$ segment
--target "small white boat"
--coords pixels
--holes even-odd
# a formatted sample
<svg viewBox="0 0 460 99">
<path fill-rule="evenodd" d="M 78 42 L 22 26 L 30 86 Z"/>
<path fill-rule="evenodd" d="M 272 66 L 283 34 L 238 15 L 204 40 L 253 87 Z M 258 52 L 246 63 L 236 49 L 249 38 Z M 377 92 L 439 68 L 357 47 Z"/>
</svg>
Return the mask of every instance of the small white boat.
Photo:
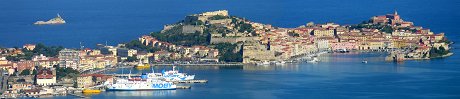
<svg viewBox="0 0 460 99">
<path fill-rule="evenodd" d="M 275 65 L 283 65 L 287 62 L 283 61 L 279 61 L 275 62 Z"/>
<path fill-rule="evenodd" d="M 262 62 L 259 62 L 255 64 L 257 65 L 270 65 L 270 62 L 266 61 Z"/>
<path fill-rule="evenodd" d="M 195 75 L 188 75 L 185 73 L 181 73 L 177 70 L 174 68 L 177 66 L 173 66 L 173 70 L 166 71 L 162 71 L 162 75 L 164 79 L 165 78 L 166 81 L 177 81 L 192 80 L 194 79 Z"/>
<path fill-rule="evenodd" d="M 366 60 L 362 61 L 362 63 L 369 63 L 367 62 L 369 61 Z"/>
<path fill-rule="evenodd" d="M 313 57 L 310 61 L 306 61 L 309 63 L 316 63 L 320 61 L 317 57 Z"/>
</svg>

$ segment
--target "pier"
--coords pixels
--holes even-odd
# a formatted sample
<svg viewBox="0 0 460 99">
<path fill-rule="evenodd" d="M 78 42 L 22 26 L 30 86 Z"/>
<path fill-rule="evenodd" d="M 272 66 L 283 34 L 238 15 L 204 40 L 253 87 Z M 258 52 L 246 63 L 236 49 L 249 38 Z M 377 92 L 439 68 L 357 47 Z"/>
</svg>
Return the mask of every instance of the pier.
<svg viewBox="0 0 460 99">
<path fill-rule="evenodd" d="M 186 80 L 182 81 L 171 81 L 174 83 L 206 83 L 209 81 L 207 80 Z"/>
</svg>

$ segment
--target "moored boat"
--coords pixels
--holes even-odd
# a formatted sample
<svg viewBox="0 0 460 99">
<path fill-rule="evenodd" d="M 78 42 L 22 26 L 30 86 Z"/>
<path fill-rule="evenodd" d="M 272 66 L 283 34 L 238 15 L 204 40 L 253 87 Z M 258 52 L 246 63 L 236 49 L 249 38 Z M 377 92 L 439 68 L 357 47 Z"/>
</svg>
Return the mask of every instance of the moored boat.
<svg viewBox="0 0 460 99">
<path fill-rule="evenodd" d="M 317 57 L 314 57 L 310 60 L 306 62 L 310 63 L 316 63 L 320 61 Z"/>
<path fill-rule="evenodd" d="M 174 68 L 177 66 L 173 66 L 173 70 L 165 71 L 162 72 L 162 77 L 167 81 L 178 81 L 189 80 L 193 80 L 195 76 L 196 75 L 188 75 L 185 73 L 181 73 L 177 70 Z"/>
<path fill-rule="evenodd" d="M 100 90 L 89 89 L 85 89 L 81 92 L 84 93 L 100 93 L 102 91 Z"/>
<path fill-rule="evenodd" d="M 150 67 L 150 64 L 146 63 L 142 63 L 142 62 L 140 59 L 139 62 L 135 67 L 135 68 L 140 69 L 145 69 Z"/>
<path fill-rule="evenodd" d="M 176 89 L 177 86 L 174 83 L 170 82 L 163 81 L 155 79 L 151 79 L 145 78 L 147 79 L 139 78 L 127 78 L 129 79 L 121 78 L 117 78 L 115 83 L 109 84 L 106 87 L 108 92 L 109 91 L 128 91 L 147 90 L 171 90 Z"/>
</svg>

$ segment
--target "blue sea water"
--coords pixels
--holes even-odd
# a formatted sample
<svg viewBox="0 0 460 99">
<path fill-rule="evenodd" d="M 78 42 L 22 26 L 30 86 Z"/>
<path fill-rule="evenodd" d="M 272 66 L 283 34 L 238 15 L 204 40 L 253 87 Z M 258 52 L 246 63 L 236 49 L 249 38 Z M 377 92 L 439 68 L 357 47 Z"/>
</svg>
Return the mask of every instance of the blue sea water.
<svg viewBox="0 0 460 99">
<path fill-rule="evenodd" d="M 449 39 L 455 42 L 459 41 L 458 29 L 460 21 L 460 0 L 454 0 L 3 0 L 0 4 L 0 46 L 7 47 L 21 46 L 27 43 L 43 43 L 47 45 L 59 45 L 76 48 L 81 41 L 85 47 L 93 47 L 98 43 L 103 43 L 107 42 L 111 45 L 132 40 L 149 32 L 161 30 L 163 25 L 177 22 L 187 15 L 201 12 L 225 9 L 232 15 L 243 17 L 256 22 L 266 23 L 281 27 L 295 27 L 305 24 L 310 21 L 317 23 L 334 22 L 341 24 L 355 24 L 368 19 L 372 16 L 393 13 L 396 9 L 404 20 L 412 21 L 417 25 L 429 28 L 436 33 L 445 32 Z M 196 98 L 214 98 L 223 99 L 228 98 L 239 99 L 256 98 L 260 99 L 293 98 L 419 98 L 460 98 L 460 63 L 458 54 L 447 58 L 419 61 L 409 61 L 399 64 L 384 62 L 382 54 L 333 54 L 321 57 L 322 62 L 315 64 L 304 63 L 281 66 L 251 66 L 229 67 L 208 66 L 200 67 L 178 67 L 185 72 L 197 75 L 197 79 L 206 79 L 210 82 L 206 84 L 192 84 L 192 89 L 182 90 L 154 91 L 119 92 L 106 92 L 90 96 L 94 98 L 164 98 L 173 99 Z M 61 25 L 46 25 L 38 26 L 32 24 L 36 21 L 45 20 L 55 17 L 58 12 L 68 23 Z M 458 45 L 454 43 L 452 52 L 459 54 Z M 368 60 L 368 64 L 360 63 L 364 58 Z M 158 70 L 170 67 L 155 67 Z M 69 96 L 53 98 L 75 98 Z"/>
<path fill-rule="evenodd" d="M 442 59 L 427 60 L 421 61 L 408 61 L 401 63 L 384 62 L 384 58 L 385 54 L 379 53 L 366 53 L 362 54 L 352 53 L 347 54 L 325 54 L 318 58 L 322 61 L 316 64 L 307 63 L 289 64 L 278 66 L 179 66 L 176 68 L 183 72 L 196 75 L 196 79 L 205 79 L 210 82 L 203 84 L 184 84 L 192 86 L 191 89 L 164 90 L 148 91 L 113 91 L 103 92 L 99 94 L 85 95 L 94 98 L 113 98 L 126 99 L 130 98 L 143 99 L 159 98 L 162 99 L 253 99 L 305 99 L 310 98 L 317 99 L 321 98 L 334 99 L 381 99 L 408 99 L 439 98 L 447 98 L 456 99 L 460 98 L 460 68 L 455 64 L 460 64 L 458 55 Z M 151 69 L 140 70 L 128 68 L 105 72 L 109 74 L 113 73 L 126 74 L 130 72 L 135 73 L 144 73 L 151 72 Z M 169 66 L 158 66 L 153 68 L 156 72 L 173 69 Z M 364 59 L 368 60 L 367 64 L 360 63 Z M 56 98 L 72 98 L 72 96 L 63 97 L 53 97 Z"/>
</svg>

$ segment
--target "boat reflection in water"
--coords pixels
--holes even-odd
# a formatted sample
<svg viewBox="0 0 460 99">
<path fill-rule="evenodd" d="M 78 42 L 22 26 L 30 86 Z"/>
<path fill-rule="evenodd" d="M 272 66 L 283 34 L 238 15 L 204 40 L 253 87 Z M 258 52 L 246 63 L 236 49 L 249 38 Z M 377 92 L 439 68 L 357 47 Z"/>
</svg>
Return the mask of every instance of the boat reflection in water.
<svg viewBox="0 0 460 99">
<path fill-rule="evenodd" d="M 143 96 L 172 96 L 176 95 L 176 90 L 153 90 L 151 91 L 108 91 L 103 95 L 109 96 L 126 97 Z"/>
<path fill-rule="evenodd" d="M 83 93 L 84 96 L 88 96 L 97 95 L 101 93 Z"/>
</svg>

